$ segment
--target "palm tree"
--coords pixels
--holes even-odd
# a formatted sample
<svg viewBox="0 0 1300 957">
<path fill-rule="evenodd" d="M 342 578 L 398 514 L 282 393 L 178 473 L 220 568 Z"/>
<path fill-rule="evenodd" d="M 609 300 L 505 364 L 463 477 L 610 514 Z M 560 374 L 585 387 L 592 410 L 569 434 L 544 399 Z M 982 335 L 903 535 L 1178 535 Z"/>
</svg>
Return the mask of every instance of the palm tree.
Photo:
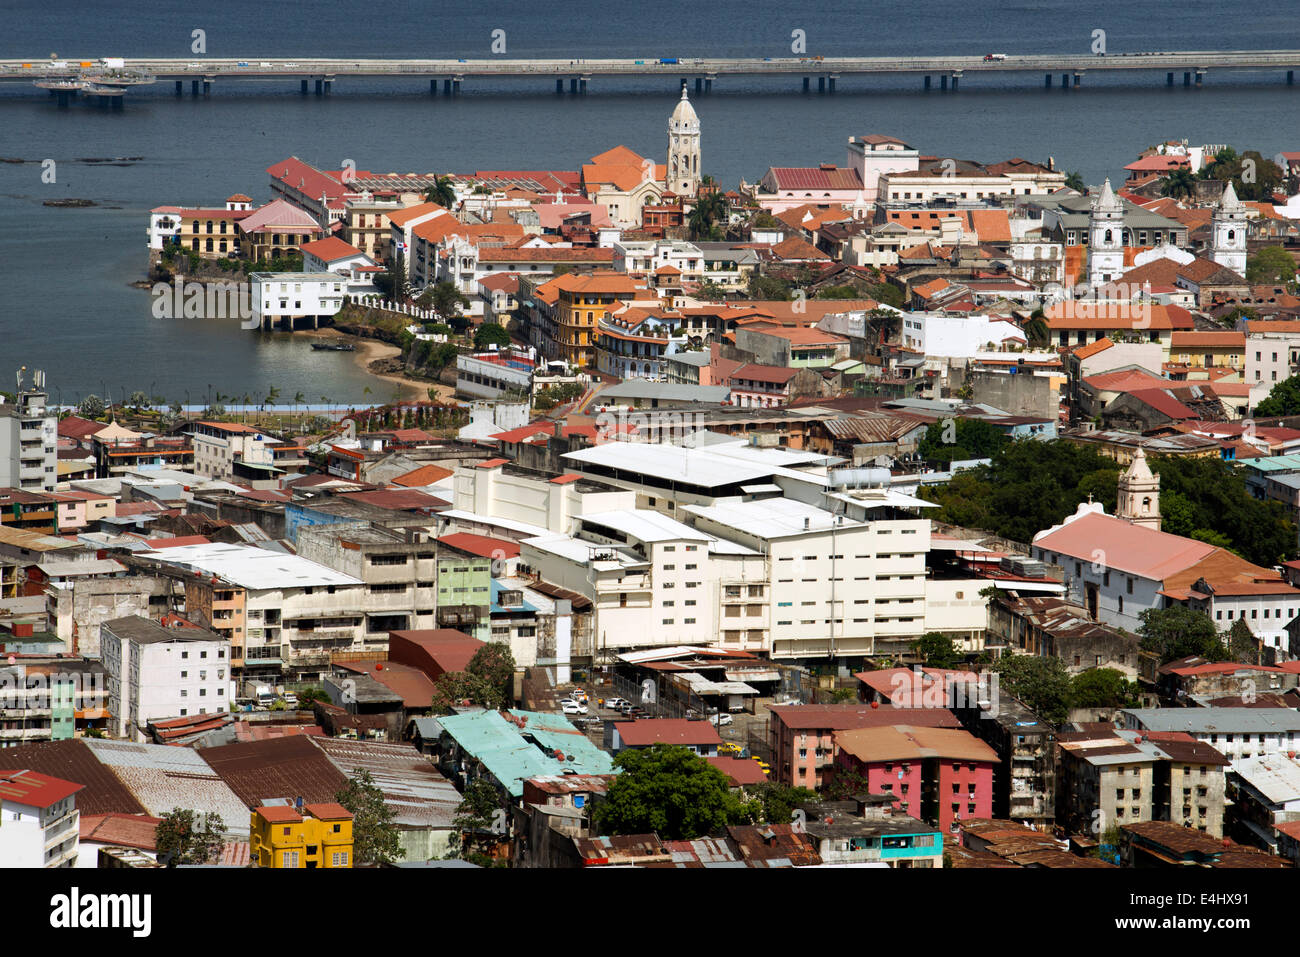
<svg viewBox="0 0 1300 957">
<path fill-rule="evenodd" d="M 296 410 L 298 406 L 305 401 L 305 394 L 301 391 L 297 391 L 293 399 L 294 414 L 296 415 Z M 301 426 L 301 419 L 300 421 L 300 428 Z"/>
<path fill-rule="evenodd" d="M 456 205 L 456 197 L 454 189 L 454 183 L 451 177 L 447 175 L 443 175 L 437 178 L 435 185 L 426 190 L 426 201 L 435 203 L 449 210 Z"/>
<path fill-rule="evenodd" d="M 1024 323 L 1023 329 L 1030 345 L 1046 345 L 1050 343 L 1050 329 L 1040 311 Z"/>
<path fill-rule="evenodd" d="M 276 386 L 272 386 L 263 402 L 261 407 L 264 412 L 268 405 L 273 405 L 280 396 L 280 389 Z"/>
<path fill-rule="evenodd" d="M 1082 176 L 1077 170 L 1067 175 L 1064 182 L 1065 187 L 1081 193 L 1087 193 L 1087 188 Z"/>
<path fill-rule="evenodd" d="M 727 218 L 727 204 L 721 193 L 714 191 L 703 194 L 697 198 L 691 211 L 688 222 L 692 239 L 711 239 L 717 235 L 716 223 Z"/>
<path fill-rule="evenodd" d="M 1181 167 L 1171 172 L 1166 178 L 1162 186 L 1162 195 L 1177 199 L 1189 197 L 1193 194 L 1195 181 L 1195 177 L 1187 167 Z"/>
</svg>

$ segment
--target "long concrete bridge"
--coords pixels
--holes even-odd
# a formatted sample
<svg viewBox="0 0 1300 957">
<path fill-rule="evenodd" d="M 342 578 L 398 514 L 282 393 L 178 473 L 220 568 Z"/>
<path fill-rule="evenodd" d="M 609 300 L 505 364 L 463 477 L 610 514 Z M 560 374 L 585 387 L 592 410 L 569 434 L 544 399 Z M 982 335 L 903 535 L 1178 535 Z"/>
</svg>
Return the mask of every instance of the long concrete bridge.
<svg viewBox="0 0 1300 957">
<path fill-rule="evenodd" d="M 90 60 L 0 60 L 0 81 L 37 83 L 48 90 L 51 81 L 89 76 L 100 86 L 118 76 L 124 85 L 139 85 L 141 78 L 173 83 L 179 96 L 188 80 L 194 95 L 209 95 L 216 81 L 297 81 L 300 93 L 306 94 L 313 83 L 316 95 L 329 95 L 339 78 L 408 78 L 428 81 L 431 95 L 437 93 L 439 81 L 445 94 L 455 94 L 469 78 L 544 78 L 555 83 L 555 92 L 586 93 L 589 83 L 596 77 L 667 77 L 688 84 L 693 78 L 696 92 L 709 92 L 715 79 L 730 76 L 789 76 L 801 78 L 803 91 L 810 91 L 814 79 L 819 92 L 835 92 L 838 78 L 877 75 L 920 75 L 923 88 L 956 92 L 963 78 L 993 73 L 1039 74 L 1045 86 L 1082 87 L 1086 75 L 1130 72 L 1163 73 L 1166 86 L 1175 86 L 1180 73 L 1184 87 L 1201 87 L 1209 70 L 1273 72 L 1291 86 L 1300 67 L 1300 50 L 1124 53 L 1105 55 L 1071 55 L 1055 54 L 911 57 L 655 58 L 555 59 L 508 58 L 419 60 L 409 59 L 285 58 L 216 59 L 203 57 L 114 61 Z M 105 62 L 113 63 L 106 77 Z"/>
</svg>

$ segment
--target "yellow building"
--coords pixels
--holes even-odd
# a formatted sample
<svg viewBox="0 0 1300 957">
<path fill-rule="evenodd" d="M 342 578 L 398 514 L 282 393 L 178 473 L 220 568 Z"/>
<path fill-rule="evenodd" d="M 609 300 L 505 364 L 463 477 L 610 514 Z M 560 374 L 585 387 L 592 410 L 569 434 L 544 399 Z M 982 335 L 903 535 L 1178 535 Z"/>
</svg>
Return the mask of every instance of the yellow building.
<svg viewBox="0 0 1300 957">
<path fill-rule="evenodd" d="M 300 808 L 289 806 L 260 806 L 251 813 L 250 856 L 253 866 L 275 868 L 351 868 L 353 864 L 353 814 L 337 803 L 308 804 Z"/>
<path fill-rule="evenodd" d="M 596 364 L 596 336 L 600 326 L 616 303 L 635 299 L 638 291 L 645 291 L 626 275 L 610 273 L 600 273 L 578 277 L 559 284 L 556 306 L 556 344 L 559 356 L 573 366 L 593 369 Z"/>
<path fill-rule="evenodd" d="M 1238 331 L 1175 331 L 1172 335 L 1169 363 L 1186 366 L 1190 369 L 1229 369 L 1241 372 L 1245 369 L 1245 333 Z"/>
</svg>

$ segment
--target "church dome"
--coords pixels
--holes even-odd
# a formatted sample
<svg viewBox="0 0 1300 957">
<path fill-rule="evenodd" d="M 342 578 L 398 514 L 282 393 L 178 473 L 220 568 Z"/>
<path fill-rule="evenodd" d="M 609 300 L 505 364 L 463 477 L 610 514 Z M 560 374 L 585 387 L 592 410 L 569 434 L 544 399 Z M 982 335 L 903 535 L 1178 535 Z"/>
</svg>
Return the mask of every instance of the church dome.
<svg viewBox="0 0 1300 957">
<path fill-rule="evenodd" d="M 670 119 L 670 131 L 696 132 L 699 128 L 699 119 L 693 107 L 689 102 L 687 89 L 683 86 L 681 98 L 673 112 Z"/>
</svg>

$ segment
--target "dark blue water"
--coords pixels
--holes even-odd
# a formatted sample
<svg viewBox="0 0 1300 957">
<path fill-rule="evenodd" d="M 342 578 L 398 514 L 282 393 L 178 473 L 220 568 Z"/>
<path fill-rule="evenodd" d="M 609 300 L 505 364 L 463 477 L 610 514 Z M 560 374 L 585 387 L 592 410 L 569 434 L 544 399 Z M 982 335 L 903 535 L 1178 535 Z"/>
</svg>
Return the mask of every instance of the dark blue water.
<svg viewBox="0 0 1300 957">
<path fill-rule="evenodd" d="M 87 392 L 146 390 L 183 400 L 212 388 L 228 394 L 265 394 L 269 388 L 359 402 L 371 381 L 346 354 L 312 352 L 306 339 L 241 332 L 236 323 L 153 319 L 147 293 L 126 285 L 144 273 L 147 209 L 162 204 L 214 204 L 235 191 L 268 200 L 266 167 L 290 154 L 334 168 L 347 159 L 374 171 L 466 172 L 478 168 L 577 168 L 586 158 L 621 142 L 647 155 L 663 156 L 677 79 L 592 80 L 588 97 L 555 97 L 551 81 L 466 81 L 459 99 L 430 98 L 424 80 L 336 81 L 332 98 L 299 97 L 296 81 L 216 83 L 211 99 L 174 98 L 170 83 L 130 92 L 123 112 L 102 112 L 80 104 L 60 112 L 45 93 L 0 84 L 0 155 L 34 162 L 0 166 L 0 384 L 17 365 L 46 369 L 49 385 L 67 401 Z M 981 54 L 987 52 L 1090 52 L 1094 29 L 1104 29 L 1109 53 L 1199 49 L 1300 49 L 1300 27 L 1287 6 L 1250 0 L 1232 5 L 1099 3 L 833 2 L 806 6 L 768 0 L 642 4 L 452 4 L 427 2 L 270 4 L 228 0 L 203 12 L 191 6 L 11 0 L 3 4 L 0 57 L 90 59 L 108 56 L 234 57 L 301 56 L 488 57 L 493 30 L 505 30 L 508 55 L 550 57 L 789 56 L 792 30 L 806 31 L 808 55 Z M 925 152 L 988 161 L 1023 156 L 1081 172 L 1090 183 L 1114 176 L 1146 146 L 1172 138 L 1274 152 L 1297 148 L 1300 87 L 1285 87 L 1280 76 L 1211 71 L 1202 90 L 1165 89 L 1163 73 L 1104 78 L 1090 73 L 1080 91 L 1043 90 L 1041 76 L 966 76 L 960 94 L 923 93 L 916 78 L 841 78 L 836 96 L 803 95 L 796 79 L 722 79 L 699 101 L 705 170 L 727 185 L 760 178 L 768 166 L 843 162 L 847 137 L 876 131 L 902 137 Z M 44 208 L 43 199 L 84 196 L 102 205 L 85 210 Z M 78 163 L 78 157 L 144 156 L 125 168 Z M 40 159 L 55 159 L 57 182 L 42 183 Z M 206 55 L 190 52 L 194 29 L 206 30 Z"/>
</svg>

